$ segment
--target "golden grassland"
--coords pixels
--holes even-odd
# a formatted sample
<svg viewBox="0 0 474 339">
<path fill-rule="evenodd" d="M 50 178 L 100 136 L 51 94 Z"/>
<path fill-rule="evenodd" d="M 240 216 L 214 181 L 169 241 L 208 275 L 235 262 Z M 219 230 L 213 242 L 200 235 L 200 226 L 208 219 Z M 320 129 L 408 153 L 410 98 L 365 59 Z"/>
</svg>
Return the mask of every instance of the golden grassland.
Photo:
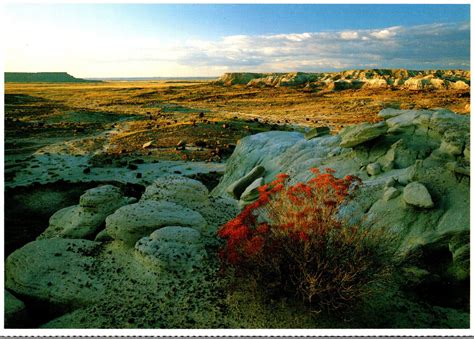
<svg viewBox="0 0 474 339">
<path fill-rule="evenodd" d="M 380 90 L 348 90 L 336 92 L 320 92 L 288 87 L 270 88 L 254 88 L 242 86 L 227 87 L 216 85 L 209 81 L 180 82 L 176 81 L 110 81 L 99 83 L 5 83 L 5 95 L 23 95 L 19 100 L 6 99 L 6 117 L 27 124 L 18 130 L 17 125 L 7 123 L 7 140 L 18 135 L 38 136 L 42 133 L 56 129 L 71 137 L 71 131 L 84 128 L 89 131 L 104 127 L 91 124 L 96 117 L 99 124 L 112 121 L 114 116 L 134 118 L 124 123 L 116 121 L 114 127 L 120 126 L 110 140 L 110 152 L 124 153 L 137 152 L 146 153 L 140 146 L 151 140 L 159 150 L 157 156 L 171 159 L 184 157 L 197 160 L 207 160 L 216 155 L 220 158 L 223 149 L 229 149 L 241 138 L 247 135 L 271 129 L 288 129 L 326 125 L 337 131 L 346 125 L 367 121 L 377 121 L 377 112 L 386 107 L 409 109 L 447 108 L 462 114 L 468 114 L 470 105 L 469 91 L 436 91 Z M 186 140 L 189 144 L 200 143 L 208 152 L 176 152 L 175 147 L 180 140 Z M 67 123 L 61 119 L 72 112 L 77 115 L 76 119 Z"/>
</svg>

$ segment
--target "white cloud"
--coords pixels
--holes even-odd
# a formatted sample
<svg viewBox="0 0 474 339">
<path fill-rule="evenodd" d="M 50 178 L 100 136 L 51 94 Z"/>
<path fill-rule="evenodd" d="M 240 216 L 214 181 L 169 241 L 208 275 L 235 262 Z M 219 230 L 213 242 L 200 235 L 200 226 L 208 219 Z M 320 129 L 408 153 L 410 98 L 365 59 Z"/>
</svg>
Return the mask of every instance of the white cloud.
<svg viewBox="0 0 474 339">
<path fill-rule="evenodd" d="M 378 39 L 387 39 L 395 36 L 396 34 L 395 30 L 391 29 L 383 29 L 383 30 L 371 32 L 370 35 Z"/>
<path fill-rule="evenodd" d="M 359 33 L 356 31 L 343 31 L 345 32 L 341 32 L 340 37 L 344 40 L 354 40 L 359 38 Z"/>
<path fill-rule="evenodd" d="M 369 30 L 294 33 L 269 35 L 243 35 L 227 37 L 210 42 L 185 46 L 187 52 L 177 61 L 184 65 L 214 65 L 225 66 L 234 71 L 317 71 L 350 68 L 378 67 L 385 68 L 438 68 L 469 65 L 469 30 L 464 23 L 422 25 L 410 27 L 400 26 Z"/>
<path fill-rule="evenodd" d="M 32 71 L 65 70 L 80 76 L 136 76 L 159 75 L 165 76 L 190 75 L 217 75 L 226 71 L 280 72 L 291 71 L 319 71 L 358 68 L 468 68 L 470 61 L 470 22 L 423 25 L 409 27 L 389 27 L 370 30 L 351 30 L 258 35 L 233 35 L 214 40 L 198 39 L 166 43 L 158 39 L 112 39 L 79 31 L 43 30 L 19 29 L 15 35 L 5 43 L 7 71 Z M 46 43 L 42 36 L 49 36 Z"/>
</svg>

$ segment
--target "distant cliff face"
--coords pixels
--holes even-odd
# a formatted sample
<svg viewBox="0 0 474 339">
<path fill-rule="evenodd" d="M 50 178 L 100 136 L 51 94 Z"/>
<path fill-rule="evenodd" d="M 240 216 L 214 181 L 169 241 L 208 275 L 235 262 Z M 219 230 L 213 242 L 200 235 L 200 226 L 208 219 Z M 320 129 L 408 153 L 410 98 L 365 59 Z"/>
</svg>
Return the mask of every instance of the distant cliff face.
<svg viewBox="0 0 474 339">
<path fill-rule="evenodd" d="M 225 86 L 238 85 L 245 85 L 253 87 L 265 87 L 298 86 L 316 90 L 331 90 L 335 91 L 349 89 L 372 88 L 372 89 L 397 88 L 411 90 L 422 90 L 429 89 L 440 90 L 444 89 L 467 90 L 470 88 L 470 71 L 454 70 L 431 70 L 419 71 L 400 69 L 371 69 L 369 70 L 351 70 L 338 72 L 318 73 L 305 73 L 301 72 L 287 73 L 226 73 L 219 78 L 217 83 Z"/>
<path fill-rule="evenodd" d="M 40 82 L 63 83 L 68 83 L 75 82 L 73 83 L 84 82 L 101 82 L 96 80 L 87 80 L 74 77 L 65 72 L 40 72 L 36 73 L 22 72 L 5 72 L 5 82 L 19 82 L 23 83 L 32 82 Z"/>
</svg>

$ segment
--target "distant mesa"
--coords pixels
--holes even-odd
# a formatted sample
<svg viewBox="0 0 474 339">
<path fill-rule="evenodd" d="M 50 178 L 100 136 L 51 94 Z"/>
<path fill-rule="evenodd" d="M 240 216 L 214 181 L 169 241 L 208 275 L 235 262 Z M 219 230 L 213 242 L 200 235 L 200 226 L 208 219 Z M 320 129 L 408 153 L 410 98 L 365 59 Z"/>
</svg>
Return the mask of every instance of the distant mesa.
<svg viewBox="0 0 474 339">
<path fill-rule="evenodd" d="M 5 82 L 29 83 L 30 82 L 34 83 L 35 82 L 60 83 L 83 83 L 102 82 L 97 80 L 88 80 L 74 77 L 70 75 L 66 72 L 39 72 L 35 73 L 25 72 L 5 72 Z"/>
<path fill-rule="evenodd" d="M 372 89 L 394 89 L 417 90 L 470 90 L 470 71 L 458 70 L 417 70 L 395 69 L 370 69 L 368 70 L 350 70 L 338 72 L 308 73 L 301 72 L 285 73 L 226 73 L 219 78 L 216 83 L 224 86 L 241 85 L 245 85 L 249 87 L 275 87 L 292 86 L 303 87 L 313 90 L 340 91 L 338 90 L 369 88 Z"/>
</svg>

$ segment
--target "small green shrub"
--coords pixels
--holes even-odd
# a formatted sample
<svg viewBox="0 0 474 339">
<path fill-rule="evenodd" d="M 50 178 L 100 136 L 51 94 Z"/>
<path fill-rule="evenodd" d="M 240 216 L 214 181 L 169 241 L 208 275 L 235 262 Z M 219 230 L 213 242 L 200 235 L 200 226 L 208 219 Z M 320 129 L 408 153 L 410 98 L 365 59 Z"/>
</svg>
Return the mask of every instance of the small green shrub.
<svg viewBox="0 0 474 339">
<path fill-rule="evenodd" d="M 361 183 L 359 178 L 350 176 L 340 179 L 333 176 L 334 170 L 327 169 L 325 173 L 319 173 L 319 169 L 312 169 L 316 176 L 307 183 L 299 183 L 293 186 L 287 185 L 288 175 L 280 174 L 272 183 L 260 187 L 258 200 L 246 207 L 238 216 L 221 227 L 218 234 L 227 241 L 219 253 L 224 269 L 229 268 L 238 276 L 253 279 L 262 290 L 275 294 L 297 296 L 320 310 L 336 310 L 352 304 L 370 291 L 368 284 L 378 280 L 387 273 L 393 254 L 390 237 L 381 230 L 377 231 L 355 226 L 349 226 L 340 221 L 336 216 L 341 205 L 348 200 Z"/>
</svg>

